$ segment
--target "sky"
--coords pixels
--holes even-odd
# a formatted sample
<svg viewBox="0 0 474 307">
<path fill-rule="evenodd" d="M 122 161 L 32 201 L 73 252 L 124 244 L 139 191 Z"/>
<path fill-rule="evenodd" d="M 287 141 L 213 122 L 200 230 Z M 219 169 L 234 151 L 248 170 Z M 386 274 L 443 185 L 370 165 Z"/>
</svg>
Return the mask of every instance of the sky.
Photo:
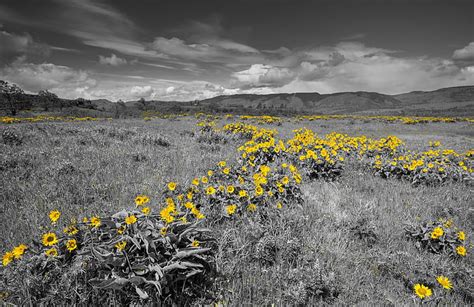
<svg viewBox="0 0 474 307">
<path fill-rule="evenodd" d="M 388 94 L 395 94 L 418 90 L 432 90 L 451 86 L 474 85 L 474 0 L 256 0 L 189 0 L 1 0 L 0 5 L 0 79 L 15 83 L 31 94 L 46 89 L 64 98 L 108 99 L 113 101 L 145 99 L 185 101 L 208 98 L 220 95 L 308 92 L 330 93 L 348 91 L 371 91 Z"/>
</svg>

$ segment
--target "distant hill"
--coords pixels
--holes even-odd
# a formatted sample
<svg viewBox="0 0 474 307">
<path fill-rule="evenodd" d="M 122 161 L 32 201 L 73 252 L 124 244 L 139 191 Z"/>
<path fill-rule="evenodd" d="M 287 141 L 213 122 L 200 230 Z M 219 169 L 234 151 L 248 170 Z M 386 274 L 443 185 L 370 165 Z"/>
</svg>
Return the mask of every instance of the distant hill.
<svg viewBox="0 0 474 307">
<path fill-rule="evenodd" d="M 219 96 L 199 101 L 180 102 L 176 101 L 131 101 L 118 103 L 103 99 L 90 101 L 86 100 L 61 100 L 62 105 L 60 110 L 53 105 L 48 108 L 48 112 L 55 111 L 65 115 L 73 115 L 107 117 L 134 117 L 141 116 L 145 111 L 167 113 L 190 112 L 249 114 L 291 115 L 296 114 L 348 114 L 371 115 L 407 115 L 430 116 L 474 116 L 474 86 L 463 86 L 439 89 L 434 91 L 417 91 L 395 95 L 387 95 L 374 92 L 346 92 L 329 94 L 309 93 L 287 93 L 262 95 L 250 94 L 243 94 L 224 96 Z M 26 95 L 25 101 L 19 102 L 20 110 L 43 111 L 44 103 L 35 95 Z"/>
</svg>

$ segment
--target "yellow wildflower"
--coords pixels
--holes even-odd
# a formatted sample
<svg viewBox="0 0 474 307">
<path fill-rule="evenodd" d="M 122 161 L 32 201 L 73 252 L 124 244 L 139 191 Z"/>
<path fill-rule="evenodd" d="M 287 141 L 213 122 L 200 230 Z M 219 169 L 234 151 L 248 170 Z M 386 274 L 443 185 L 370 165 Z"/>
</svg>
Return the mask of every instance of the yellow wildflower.
<svg viewBox="0 0 474 307">
<path fill-rule="evenodd" d="M 254 204 L 252 203 L 247 206 L 247 210 L 250 212 L 255 212 L 257 208 L 258 207 Z"/>
<path fill-rule="evenodd" d="M 52 248 L 47 250 L 46 249 L 45 254 L 50 257 L 54 257 L 58 256 L 58 252 L 56 248 Z"/>
<path fill-rule="evenodd" d="M 196 248 L 199 247 L 200 243 L 196 240 L 193 240 L 192 244 L 191 245 L 191 246 Z"/>
<path fill-rule="evenodd" d="M 206 194 L 211 195 L 215 194 L 216 191 L 214 187 L 211 186 L 206 189 Z"/>
<path fill-rule="evenodd" d="M 460 241 L 464 241 L 465 239 L 465 235 L 464 231 L 460 231 L 457 233 L 457 237 Z"/>
<path fill-rule="evenodd" d="M 77 249 L 77 241 L 75 239 L 71 239 L 66 242 L 66 248 L 71 252 L 76 249 Z"/>
<path fill-rule="evenodd" d="M 75 225 L 71 225 L 64 228 L 63 232 L 68 235 L 74 235 L 78 233 L 79 231 L 79 230 Z"/>
<path fill-rule="evenodd" d="M 443 229 L 441 227 L 437 227 L 432 231 L 431 236 L 432 239 L 437 239 L 441 237 L 444 233 Z"/>
<path fill-rule="evenodd" d="M 230 205 L 226 206 L 226 211 L 228 215 L 231 215 L 235 213 L 237 208 L 238 207 L 234 204 L 235 205 Z"/>
<path fill-rule="evenodd" d="M 448 290 L 453 288 L 452 284 L 449 279 L 448 277 L 442 276 L 438 276 L 436 279 L 441 286 L 446 289 L 448 289 Z"/>
<path fill-rule="evenodd" d="M 160 229 L 160 233 L 162 236 L 166 236 L 167 232 L 167 227 L 163 227 Z"/>
<path fill-rule="evenodd" d="M 174 191 L 175 190 L 177 185 L 176 184 L 175 182 L 169 182 L 168 184 L 168 188 L 170 191 Z"/>
<path fill-rule="evenodd" d="M 427 298 L 428 297 L 432 295 L 432 290 L 428 287 L 422 284 L 415 284 L 414 289 L 416 295 L 421 299 Z"/>
<path fill-rule="evenodd" d="M 466 257 L 467 252 L 466 248 L 463 246 L 458 246 L 456 249 L 456 253 L 459 255 L 464 257 L 465 255 Z"/>
<path fill-rule="evenodd" d="M 27 248 L 28 247 L 24 244 L 19 244 L 21 245 L 16 246 L 12 251 L 13 254 L 15 259 L 20 259 L 24 253 L 24 252 Z"/>
<path fill-rule="evenodd" d="M 118 228 L 117 229 L 117 233 L 119 234 L 123 234 L 125 232 L 126 228 L 126 226 L 122 225 Z"/>
<path fill-rule="evenodd" d="M 6 266 L 13 261 L 14 257 L 14 254 L 11 252 L 6 252 L 3 256 L 2 261 L 2 265 L 5 266 Z"/>
<path fill-rule="evenodd" d="M 115 246 L 117 249 L 117 250 L 121 251 L 125 249 L 127 242 L 125 241 L 121 241 L 117 243 L 116 242 Z"/>
<path fill-rule="evenodd" d="M 95 228 L 97 228 L 101 225 L 101 221 L 99 217 L 95 216 L 93 217 L 91 217 L 90 221 L 90 225 Z"/>
<path fill-rule="evenodd" d="M 58 241 L 57 237 L 55 233 L 47 233 L 42 236 L 42 242 L 44 246 L 51 246 L 57 243 L 58 243 Z"/>
<path fill-rule="evenodd" d="M 140 206 L 145 204 L 149 202 L 149 198 L 147 196 L 143 195 L 140 195 L 135 198 L 135 202 L 136 206 Z"/>
<path fill-rule="evenodd" d="M 150 214 L 151 210 L 149 207 L 143 207 L 145 208 L 141 208 L 143 209 L 141 210 L 143 214 L 148 215 Z"/>
<path fill-rule="evenodd" d="M 135 215 L 131 215 L 125 218 L 125 222 L 127 225 L 131 225 L 137 222 L 137 217 L 136 219 Z"/>
<path fill-rule="evenodd" d="M 61 214 L 60 211 L 56 210 L 52 210 L 54 211 L 50 211 L 49 216 L 50 219 L 52 223 L 56 223 L 58 219 L 59 219 Z"/>
</svg>

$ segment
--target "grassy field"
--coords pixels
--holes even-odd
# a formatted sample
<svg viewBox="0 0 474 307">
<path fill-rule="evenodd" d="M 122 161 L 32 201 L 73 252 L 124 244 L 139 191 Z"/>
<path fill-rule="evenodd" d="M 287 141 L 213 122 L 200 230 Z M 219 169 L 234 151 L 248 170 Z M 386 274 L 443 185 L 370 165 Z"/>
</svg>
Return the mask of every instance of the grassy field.
<svg viewBox="0 0 474 307">
<path fill-rule="evenodd" d="M 421 283 L 432 287 L 434 295 L 428 299 L 433 303 L 465 305 L 473 303 L 474 288 L 471 237 L 474 232 L 473 186 L 462 182 L 448 182 L 434 186 L 420 185 L 414 186 L 405 180 L 383 179 L 361 165 L 348 163 L 336 181 L 304 180 L 301 184 L 303 202 L 287 205 L 263 218 L 249 215 L 223 221 L 203 220 L 217 240 L 215 263 L 218 273 L 214 285 L 192 303 L 216 303 L 225 305 L 335 304 L 402 305 L 422 302 L 413 291 L 414 284 Z M 192 178 L 199 177 L 222 160 L 232 163 L 240 157 L 236 149 L 246 141 L 232 135 L 213 140 L 200 134 L 194 116 L 174 119 L 131 120 L 108 120 L 91 122 L 25 123 L 0 126 L 0 135 L 12 135 L 11 141 L 0 143 L 0 212 L 2 220 L 0 227 L 0 252 L 7 250 L 18 244 L 40 238 L 50 210 L 60 210 L 62 226 L 69 220 L 94 215 L 104 216 L 134 206 L 133 200 L 141 193 L 158 200 L 168 181 L 190 186 Z M 292 137 L 294 129 L 305 127 L 321 135 L 336 131 L 354 136 L 363 135 L 378 138 L 394 135 L 405 141 L 408 148 L 419 151 L 427 150 L 429 141 L 440 141 L 442 146 L 461 152 L 474 148 L 474 131 L 472 122 L 407 124 L 354 120 L 306 121 L 286 120 L 280 125 L 262 124 L 258 126 L 277 130 L 279 138 L 287 139 Z M 404 234 L 407 226 L 440 219 L 452 219 L 454 225 L 466 233 L 467 256 L 454 258 L 419 248 Z M 438 286 L 435 278 L 440 275 L 448 276 L 454 286 L 451 291 Z M 262 245 L 275 253 L 268 262 L 256 257 Z M 220 119 L 217 126 L 235 121 Z"/>
</svg>

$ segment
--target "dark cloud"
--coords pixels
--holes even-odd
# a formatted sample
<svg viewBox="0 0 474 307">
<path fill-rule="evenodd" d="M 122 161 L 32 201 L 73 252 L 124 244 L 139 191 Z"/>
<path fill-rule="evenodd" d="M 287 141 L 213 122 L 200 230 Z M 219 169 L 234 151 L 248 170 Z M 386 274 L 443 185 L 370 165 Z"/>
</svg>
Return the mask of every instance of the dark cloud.
<svg viewBox="0 0 474 307">
<path fill-rule="evenodd" d="M 31 59 L 41 59 L 47 57 L 50 53 L 50 48 L 48 45 L 36 42 L 33 40 L 32 36 L 27 33 L 21 34 L 10 33 L 6 31 L 0 31 L 0 66 L 11 62 L 20 56 L 26 56 Z"/>
</svg>

